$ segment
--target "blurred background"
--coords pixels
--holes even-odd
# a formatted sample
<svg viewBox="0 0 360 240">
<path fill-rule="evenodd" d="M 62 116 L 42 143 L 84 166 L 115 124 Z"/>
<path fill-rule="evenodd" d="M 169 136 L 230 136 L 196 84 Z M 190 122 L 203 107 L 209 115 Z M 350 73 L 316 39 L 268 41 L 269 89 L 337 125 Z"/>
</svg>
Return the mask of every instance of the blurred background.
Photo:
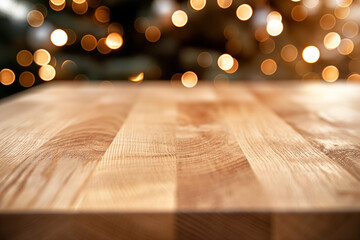
<svg viewBox="0 0 360 240">
<path fill-rule="evenodd" d="M 317 79 L 328 82 L 341 81 L 360 81 L 360 39 L 359 35 L 360 11 L 360 3 L 356 0 L 215 0 L 0 0 L 0 98 L 46 82 L 59 80 L 80 81 L 101 80 L 105 83 L 110 80 L 120 80 L 140 83 L 147 80 L 162 80 L 181 81 L 185 87 L 194 87 L 198 80 L 212 81 L 216 84 L 236 80 L 254 81 L 268 79 L 268 80 Z"/>
</svg>

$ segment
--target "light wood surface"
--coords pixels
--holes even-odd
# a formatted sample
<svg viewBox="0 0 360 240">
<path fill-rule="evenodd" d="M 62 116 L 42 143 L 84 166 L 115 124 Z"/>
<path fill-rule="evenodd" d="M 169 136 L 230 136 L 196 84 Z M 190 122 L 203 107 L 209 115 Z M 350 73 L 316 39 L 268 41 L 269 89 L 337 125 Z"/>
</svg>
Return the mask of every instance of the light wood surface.
<svg viewBox="0 0 360 240">
<path fill-rule="evenodd" d="M 141 84 L 115 83 L 108 85 L 97 83 L 77 83 L 53 82 L 1 100 L 0 106 L 0 239 L 254 239 L 284 240 L 289 239 L 360 239 L 360 85 L 343 83 L 328 84 L 318 82 L 234 83 L 215 87 L 209 82 L 200 82 L 195 88 L 187 89 L 176 83 L 160 82 L 145 82 Z"/>
</svg>

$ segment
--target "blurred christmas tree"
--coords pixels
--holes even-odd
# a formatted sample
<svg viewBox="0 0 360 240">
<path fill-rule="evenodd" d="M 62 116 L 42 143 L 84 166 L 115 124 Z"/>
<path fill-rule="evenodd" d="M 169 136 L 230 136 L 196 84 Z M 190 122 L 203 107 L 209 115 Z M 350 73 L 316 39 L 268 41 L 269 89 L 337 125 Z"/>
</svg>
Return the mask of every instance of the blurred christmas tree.
<svg viewBox="0 0 360 240">
<path fill-rule="evenodd" d="M 197 78 L 211 81 L 275 79 L 323 79 L 331 83 L 340 78 L 351 80 L 359 80 L 360 58 L 359 36 L 360 4 L 351 0 L 294 0 L 278 1 L 186 0 L 182 1 L 168 0 L 46 0 L 0 0 L 0 41 L 1 96 L 5 96 L 45 81 L 58 80 L 85 80 L 83 79 L 141 81 L 145 79 L 182 79 L 184 85 L 190 87 L 196 85 Z"/>
</svg>

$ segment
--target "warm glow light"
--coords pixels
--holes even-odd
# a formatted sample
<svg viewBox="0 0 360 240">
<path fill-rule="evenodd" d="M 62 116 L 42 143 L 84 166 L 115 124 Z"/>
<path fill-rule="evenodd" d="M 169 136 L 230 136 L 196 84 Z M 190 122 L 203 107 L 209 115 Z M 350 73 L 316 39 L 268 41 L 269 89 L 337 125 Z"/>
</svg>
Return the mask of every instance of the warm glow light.
<svg viewBox="0 0 360 240">
<path fill-rule="evenodd" d="M 144 77 L 144 73 L 142 71 L 141 73 L 135 76 L 129 78 L 129 80 L 134 82 L 138 82 L 142 81 Z"/>
<path fill-rule="evenodd" d="M 187 15 L 184 11 L 180 10 L 175 11 L 172 15 L 172 23 L 177 27 L 181 27 L 185 26 L 188 20 L 188 16 Z"/>
<path fill-rule="evenodd" d="M 272 36 L 276 36 L 280 35 L 283 30 L 283 26 L 282 22 L 276 19 L 272 19 L 274 20 L 270 20 L 267 24 L 266 31 L 267 29 L 268 34 Z"/>
<path fill-rule="evenodd" d="M 106 38 L 103 38 L 99 39 L 99 40 L 97 44 L 97 50 L 102 54 L 107 54 L 111 52 L 111 49 L 107 46 L 106 42 Z"/>
<path fill-rule="evenodd" d="M 65 0 L 50 0 L 51 3 L 55 5 L 59 6 L 65 3 L 67 1 Z"/>
<path fill-rule="evenodd" d="M 204 8 L 206 4 L 206 0 L 190 0 L 190 5 L 193 9 L 198 11 L 203 9 Z"/>
<path fill-rule="evenodd" d="M 251 17 L 253 13 L 253 11 L 250 5 L 246 4 L 244 4 L 240 5 L 237 9 L 236 14 L 239 19 L 243 21 L 245 21 L 251 18 Z"/>
<path fill-rule="evenodd" d="M 217 63 L 218 63 L 219 68 L 223 70 L 224 71 L 230 70 L 233 66 L 234 64 L 234 60 L 232 56 L 228 54 L 222 54 L 218 59 Z"/>
<path fill-rule="evenodd" d="M 323 41 L 324 43 L 325 48 L 330 50 L 334 49 L 339 46 L 341 39 L 340 35 L 338 33 L 334 32 L 330 32 L 325 36 Z"/>
<path fill-rule="evenodd" d="M 319 0 L 304 0 L 303 2 L 304 6 L 310 9 L 317 7 L 319 4 Z"/>
<path fill-rule="evenodd" d="M 42 66 L 39 70 L 39 75 L 42 80 L 46 81 L 50 81 L 55 78 L 56 73 L 55 68 L 50 65 L 46 65 Z"/>
<path fill-rule="evenodd" d="M 104 6 L 102 6 L 98 7 L 95 11 L 95 16 L 96 20 L 100 22 L 101 23 L 106 23 L 110 21 L 110 11 L 108 7 Z"/>
<path fill-rule="evenodd" d="M 74 1 L 72 3 L 72 8 L 75 13 L 79 15 L 82 15 L 86 13 L 88 9 L 88 3 L 85 1 L 81 2 L 83 3 L 78 3 Z"/>
<path fill-rule="evenodd" d="M 336 0 L 337 5 L 341 7 L 347 7 L 351 5 L 353 1 L 354 0 Z"/>
<path fill-rule="evenodd" d="M 320 24 L 321 28 L 325 30 L 329 30 L 333 28 L 334 27 L 336 23 L 336 18 L 332 15 L 330 14 L 326 14 L 322 16 L 320 20 Z"/>
<path fill-rule="evenodd" d="M 268 21 L 266 22 L 268 22 L 272 20 L 277 20 L 282 21 L 282 17 L 280 13 L 276 11 L 273 11 L 269 13 L 266 20 Z"/>
<path fill-rule="evenodd" d="M 107 36 L 106 41 L 106 43 L 109 48 L 114 49 L 118 49 L 122 46 L 123 42 L 123 39 L 121 35 L 117 33 L 111 33 Z"/>
<path fill-rule="evenodd" d="M 217 0 L 217 3 L 219 7 L 225 9 L 230 7 L 233 1 L 231 0 Z"/>
<path fill-rule="evenodd" d="M 335 14 L 336 18 L 340 19 L 344 19 L 348 17 L 350 13 L 350 8 L 348 7 L 336 7 L 334 11 L 334 16 Z"/>
<path fill-rule="evenodd" d="M 340 54 L 345 55 L 349 55 L 354 49 L 354 44 L 352 40 L 348 39 L 342 39 L 337 49 Z"/>
<path fill-rule="evenodd" d="M 26 71 L 22 73 L 21 73 L 19 77 L 19 81 L 22 86 L 25 87 L 31 87 L 35 82 L 35 77 L 31 72 L 27 71 Z"/>
<path fill-rule="evenodd" d="M 38 49 L 34 54 L 34 62 L 40 66 L 45 65 L 49 63 L 51 59 L 51 55 L 50 54 L 47 50 L 43 49 Z"/>
<path fill-rule="evenodd" d="M 322 72 L 322 77 L 325 81 L 329 82 L 333 82 L 337 80 L 339 76 L 339 70 L 334 66 L 330 65 L 330 66 L 325 67 Z"/>
<path fill-rule="evenodd" d="M 227 73 L 231 74 L 236 72 L 237 71 L 239 66 L 238 61 L 234 58 L 233 57 L 234 62 L 233 66 L 228 70 L 226 70 L 226 74 Z"/>
<path fill-rule="evenodd" d="M 302 53 L 303 60 L 309 63 L 315 63 L 320 57 L 320 52 L 318 48 L 314 46 L 309 46 L 305 48 Z"/>
<path fill-rule="evenodd" d="M 161 33 L 158 27 L 155 26 L 151 26 L 146 29 L 145 34 L 146 39 L 150 42 L 157 42 L 160 38 L 161 37 Z"/>
<path fill-rule="evenodd" d="M 84 50 L 88 51 L 92 51 L 96 48 L 97 44 L 97 41 L 95 37 L 89 34 L 88 34 L 84 36 L 83 36 L 81 40 L 81 45 Z"/>
<path fill-rule="evenodd" d="M 20 66 L 26 67 L 30 65 L 33 61 L 33 57 L 31 53 L 27 50 L 22 50 L 20 51 L 19 51 L 16 57 L 17 61 Z"/>
<path fill-rule="evenodd" d="M 150 25 L 150 24 L 149 20 L 143 17 L 140 17 L 136 19 L 134 23 L 135 30 L 140 33 L 145 33 L 145 31 Z"/>
<path fill-rule="evenodd" d="M 295 6 L 292 10 L 291 13 L 291 15 L 292 19 L 299 22 L 305 20 L 307 16 L 307 10 L 304 6 L 300 5 Z"/>
<path fill-rule="evenodd" d="M 273 52 L 275 48 L 275 43 L 273 39 L 269 38 L 267 40 L 259 43 L 259 48 L 261 52 L 265 54 L 269 54 Z"/>
<path fill-rule="evenodd" d="M 40 11 L 36 10 L 33 10 L 29 12 L 27 16 L 27 21 L 30 26 L 35 27 L 40 27 L 44 22 L 44 17 L 42 13 Z"/>
<path fill-rule="evenodd" d="M 353 73 L 347 77 L 347 80 L 350 82 L 360 82 L 360 74 L 356 73 Z"/>
<path fill-rule="evenodd" d="M 55 29 L 51 34 L 50 38 L 52 43 L 57 46 L 62 46 L 66 44 L 68 39 L 68 37 L 65 31 L 61 29 Z"/>
<path fill-rule="evenodd" d="M 124 30 L 123 29 L 122 25 L 118 23 L 112 23 L 108 26 L 107 30 L 109 34 L 112 33 L 120 33 L 118 34 L 123 35 Z"/>
<path fill-rule="evenodd" d="M 352 21 L 348 21 L 343 25 L 342 30 L 342 31 L 345 37 L 352 38 L 358 35 L 359 31 L 359 26 L 356 22 Z"/>
<path fill-rule="evenodd" d="M 66 1 L 64 0 L 50 0 L 49 2 L 49 6 L 55 11 L 60 11 L 64 9 L 66 4 Z"/>
<path fill-rule="evenodd" d="M 288 62 L 292 62 L 297 58 L 298 52 L 297 48 L 294 45 L 290 44 L 286 44 L 281 50 L 281 56 L 284 61 Z"/>
<path fill-rule="evenodd" d="M 15 80 L 15 76 L 14 72 L 10 69 L 5 68 L 0 71 L 0 82 L 4 85 L 11 85 Z"/>
<path fill-rule="evenodd" d="M 85 0 L 73 0 L 74 3 L 81 4 L 87 1 Z"/>
<path fill-rule="evenodd" d="M 277 65 L 275 61 L 272 59 L 267 59 L 263 61 L 261 65 L 261 70 L 263 73 L 263 74 L 267 75 L 271 75 L 275 73 L 277 69 Z"/>
<path fill-rule="evenodd" d="M 181 80 L 183 85 L 188 88 L 192 88 L 192 87 L 196 86 L 197 82 L 198 82 L 198 78 L 196 74 L 194 72 L 190 71 L 189 71 L 187 72 L 186 72 L 182 75 Z"/>
<path fill-rule="evenodd" d="M 67 41 L 66 45 L 71 45 L 75 43 L 77 37 L 75 32 L 73 30 L 69 29 L 65 29 L 65 31 L 68 37 L 68 41 Z"/>
<path fill-rule="evenodd" d="M 200 66 L 204 68 L 210 67 L 211 65 L 213 60 L 211 54 L 208 52 L 202 52 L 198 55 L 197 60 L 197 61 L 199 65 Z"/>
</svg>

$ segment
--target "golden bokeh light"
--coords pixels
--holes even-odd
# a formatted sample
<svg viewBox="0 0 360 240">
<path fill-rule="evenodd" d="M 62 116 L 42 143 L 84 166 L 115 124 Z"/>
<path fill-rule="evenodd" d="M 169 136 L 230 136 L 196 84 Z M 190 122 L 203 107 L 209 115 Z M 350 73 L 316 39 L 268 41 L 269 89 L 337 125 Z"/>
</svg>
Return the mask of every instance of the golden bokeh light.
<svg viewBox="0 0 360 240">
<path fill-rule="evenodd" d="M 55 68 L 53 66 L 49 65 L 44 65 L 40 67 L 39 72 L 39 76 L 42 80 L 46 81 L 50 81 L 53 80 L 56 74 Z"/>
<path fill-rule="evenodd" d="M 298 22 L 302 21 L 306 19 L 308 13 L 307 12 L 307 8 L 305 8 L 305 7 L 301 5 L 298 5 L 296 6 L 292 9 L 291 14 L 292 19 Z"/>
<path fill-rule="evenodd" d="M 277 65 L 275 61 L 272 59 L 265 59 L 261 64 L 261 70 L 263 73 L 263 74 L 267 75 L 271 75 L 275 73 L 277 69 Z"/>
<path fill-rule="evenodd" d="M 81 15 L 85 14 L 88 10 L 88 3 L 85 1 L 78 3 L 79 2 L 75 2 L 80 0 L 77 0 L 72 2 L 72 9 L 76 14 Z"/>
<path fill-rule="evenodd" d="M 326 49 L 330 50 L 334 49 L 338 47 L 341 41 L 341 38 L 339 34 L 335 32 L 331 32 L 325 35 L 323 42 Z"/>
<path fill-rule="evenodd" d="M 43 66 L 41 65 L 46 65 L 50 62 L 51 58 L 51 56 L 49 52 L 47 50 L 43 49 L 38 49 L 38 50 L 34 52 L 34 62 L 38 65 Z"/>
<path fill-rule="evenodd" d="M 84 35 L 81 40 L 81 45 L 84 50 L 88 51 L 92 51 L 96 48 L 97 44 L 97 40 L 96 39 L 93 35 L 89 34 L 85 35 Z"/>
<path fill-rule="evenodd" d="M 0 71 L 0 81 L 2 84 L 8 86 L 6 85 L 11 85 L 15 80 L 15 76 L 14 72 L 10 69 L 5 68 Z"/>
<path fill-rule="evenodd" d="M 264 41 L 259 43 L 259 48 L 261 52 L 265 54 L 269 54 L 273 52 L 275 48 L 275 41 L 273 39 L 269 38 L 268 39 Z"/>
<path fill-rule="evenodd" d="M 298 54 L 298 50 L 297 49 L 294 45 L 290 44 L 286 44 L 281 50 L 281 56 L 284 61 L 288 62 L 292 62 L 296 60 Z"/>
<path fill-rule="evenodd" d="M 33 10 L 29 12 L 27 16 L 27 21 L 30 26 L 35 27 L 41 27 L 44 22 L 44 17 L 42 13 L 40 11 L 36 10 Z"/>
<path fill-rule="evenodd" d="M 181 81 L 183 85 L 184 86 L 188 88 L 192 88 L 192 87 L 196 86 L 197 82 L 198 82 L 198 78 L 196 74 L 195 73 L 191 71 L 188 71 L 184 73 L 181 78 Z"/>
<path fill-rule="evenodd" d="M 120 33 L 118 34 L 123 35 L 124 30 L 121 24 L 117 23 L 114 22 L 114 23 L 109 24 L 108 28 L 107 26 L 107 31 L 109 34 L 112 33 Z"/>
<path fill-rule="evenodd" d="M 224 9 L 229 8 L 232 4 L 233 0 L 217 0 L 217 3 L 219 7 Z"/>
<path fill-rule="evenodd" d="M 193 9 L 197 11 L 201 10 L 205 7 L 206 3 L 206 0 L 190 0 L 190 5 Z"/>
<path fill-rule="evenodd" d="M 356 73 L 351 73 L 353 74 L 350 74 L 347 78 L 348 81 L 351 82 L 360 82 L 360 74 Z"/>
<path fill-rule="evenodd" d="M 85 0 L 73 0 L 74 3 L 81 4 L 87 1 Z"/>
<path fill-rule="evenodd" d="M 349 55 L 354 49 L 354 44 L 352 40 L 348 39 L 342 39 L 337 49 L 340 54 L 343 55 Z"/>
<path fill-rule="evenodd" d="M 123 39 L 121 35 L 117 33 L 111 33 L 107 36 L 106 41 L 106 43 L 109 48 L 114 49 L 118 49 L 122 46 L 123 42 Z"/>
<path fill-rule="evenodd" d="M 144 73 L 142 72 L 138 74 L 138 75 L 130 77 L 129 80 L 133 82 L 141 82 L 144 78 Z"/>
<path fill-rule="evenodd" d="M 275 11 L 271 11 L 267 16 L 267 20 L 266 18 L 267 22 L 268 22 L 272 20 L 277 20 L 282 21 L 282 16 L 279 12 Z"/>
<path fill-rule="evenodd" d="M 246 21 L 250 19 L 253 13 L 253 11 L 250 5 L 247 4 L 243 4 L 239 6 L 236 11 L 236 14 L 239 19 L 243 21 Z"/>
<path fill-rule="evenodd" d="M 102 54 L 107 54 L 111 52 L 111 49 L 107 46 L 106 42 L 106 38 L 103 38 L 99 39 L 99 40 L 97 44 L 97 50 Z"/>
<path fill-rule="evenodd" d="M 266 30 L 265 28 L 259 28 L 255 30 L 254 36 L 257 41 L 260 42 L 266 41 L 269 37 L 269 35 Z"/>
<path fill-rule="evenodd" d="M 322 72 L 322 77 L 325 81 L 329 82 L 333 82 L 337 80 L 339 76 L 339 71 L 335 66 L 331 65 L 325 67 Z"/>
<path fill-rule="evenodd" d="M 68 37 L 68 41 L 67 41 L 66 45 L 71 45 L 75 43 L 77 38 L 76 33 L 71 29 L 66 29 L 63 31 L 65 31 Z"/>
<path fill-rule="evenodd" d="M 55 5 L 59 6 L 65 3 L 67 1 L 65 0 L 50 0 L 51 3 Z"/>
<path fill-rule="evenodd" d="M 134 27 L 137 32 L 141 33 L 145 33 L 146 29 L 150 26 L 150 23 L 148 19 L 143 17 L 139 17 L 135 20 L 134 25 Z"/>
<path fill-rule="evenodd" d="M 326 14 L 322 16 L 320 20 L 320 27 L 324 30 L 329 30 L 333 28 L 335 26 L 336 22 L 336 18 L 331 14 Z"/>
<path fill-rule="evenodd" d="M 35 78 L 34 74 L 28 71 L 24 71 L 26 72 L 21 73 L 19 77 L 19 82 L 21 86 L 25 87 L 29 87 L 33 86 L 33 85 L 35 82 Z"/>
<path fill-rule="evenodd" d="M 60 11 L 64 9 L 66 5 L 66 1 L 64 0 L 49 0 L 49 4 L 50 8 L 54 10 L 55 11 Z"/>
<path fill-rule="evenodd" d="M 31 52 L 27 50 L 22 50 L 20 51 L 19 51 L 16 57 L 17 61 L 20 66 L 26 67 L 31 65 L 33 61 L 33 56 Z"/>
<path fill-rule="evenodd" d="M 359 26 L 356 22 L 352 21 L 347 21 L 342 27 L 342 32 L 346 38 L 352 38 L 358 35 L 359 31 Z"/>
<path fill-rule="evenodd" d="M 106 23 L 110 21 L 110 9 L 107 7 L 105 6 L 102 6 L 98 7 L 95 11 L 95 15 L 94 15 L 97 21 L 101 23 Z"/>
<path fill-rule="evenodd" d="M 320 57 L 320 52 L 318 48 L 314 46 L 309 46 L 305 48 L 302 53 L 302 56 L 305 62 L 306 61 L 308 63 L 313 63 L 317 62 Z"/>
<path fill-rule="evenodd" d="M 68 37 L 65 31 L 61 29 L 55 29 L 51 34 L 50 39 L 52 43 L 56 46 L 62 46 L 66 44 L 68 39 Z"/>
<path fill-rule="evenodd" d="M 177 27 L 181 27 L 185 26 L 188 20 L 188 16 L 187 15 L 184 11 L 180 10 L 175 11 L 172 15 L 172 23 Z"/>
<path fill-rule="evenodd" d="M 348 7 L 352 4 L 353 0 L 336 0 L 337 5 L 341 7 Z"/>
<path fill-rule="evenodd" d="M 161 35 L 161 32 L 159 28 L 155 26 L 150 26 L 146 29 L 145 34 L 145 36 L 148 41 L 151 42 L 156 42 L 160 39 Z"/>
<path fill-rule="evenodd" d="M 239 65 L 238 61 L 234 58 L 233 57 L 234 62 L 233 66 L 228 70 L 225 71 L 225 72 L 230 74 L 235 73 L 238 69 Z"/>
<path fill-rule="evenodd" d="M 218 58 L 217 63 L 220 69 L 222 69 L 224 71 L 230 70 L 233 67 L 234 63 L 234 59 L 231 55 L 227 54 L 223 54 Z"/>
<path fill-rule="evenodd" d="M 202 52 L 198 55 L 197 60 L 197 61 L 200 67 L 205 68 L 210 67 L 213 61 L 212 55 L 208 52 Z"/>
<path fill-rule="evenodd" d="M 266 29 L 269 35 L 273 36 L 277 36 L 281 34 L 283 30 L 283 25 L 281 21 L 276 19 L 272 19 L 274 20 L 270 20 L 267 24 Z"/>
<path fill-rule="evenodd" d="M 306 8 L 310 9 L 315 8 L 318 6 L 319 6 L 320 1 L 318 0 L 303 0 L 303 4 Z"/>
<path fill-rule="evenodd" d="M 334 10 L 334 14 L 336 18 L 340 19 L 344 19 L 348 17 L 350 13 L 350 8 L 348 7 L 336 7 Z"/>
</svg>

